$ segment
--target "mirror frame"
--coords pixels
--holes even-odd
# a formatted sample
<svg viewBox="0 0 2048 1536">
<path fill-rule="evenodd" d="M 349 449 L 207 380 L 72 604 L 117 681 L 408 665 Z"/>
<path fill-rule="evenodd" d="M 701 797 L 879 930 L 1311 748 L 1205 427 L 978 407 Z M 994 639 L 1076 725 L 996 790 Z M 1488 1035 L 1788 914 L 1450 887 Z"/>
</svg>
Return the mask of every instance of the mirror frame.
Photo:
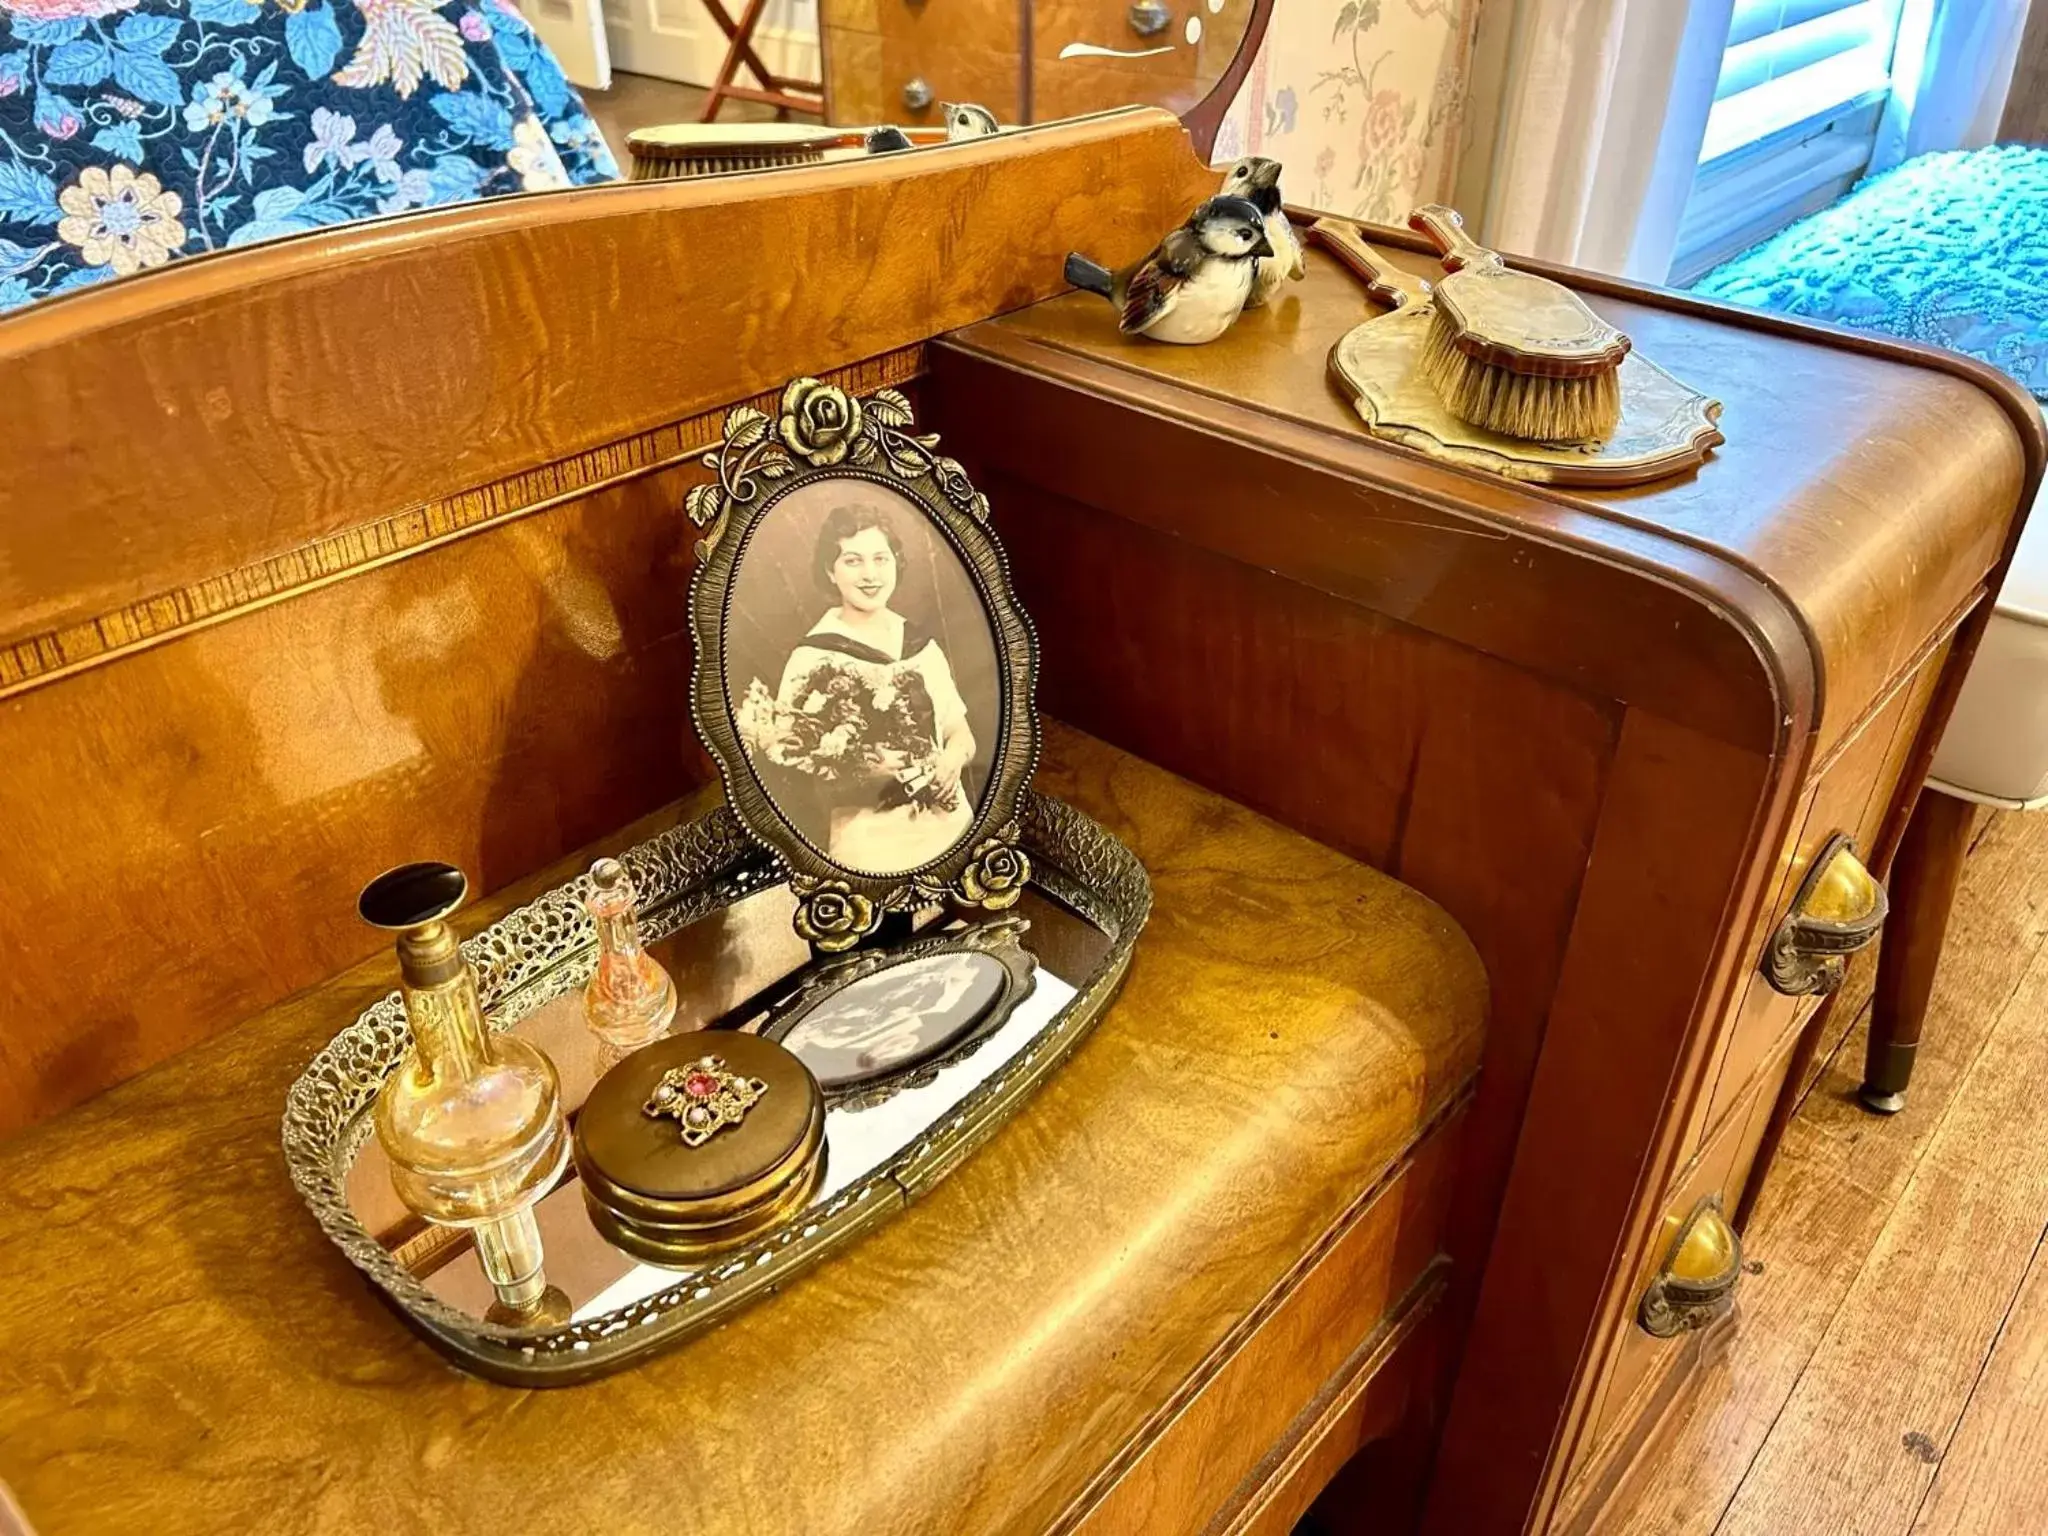
<svg viewBox="0 0 2048 1536">
<path fill-rule="evenodd" d="M 1249 73 L 1263 44 L 1276 0 L 1253 0 L 1253 12 L 1237 52 L 1209 94 L 1182 116 L 1181 121 L 1191 137 L 1195 149 L 1205 164 L 1211 160 L 1223 120 Z"/>
</svg>

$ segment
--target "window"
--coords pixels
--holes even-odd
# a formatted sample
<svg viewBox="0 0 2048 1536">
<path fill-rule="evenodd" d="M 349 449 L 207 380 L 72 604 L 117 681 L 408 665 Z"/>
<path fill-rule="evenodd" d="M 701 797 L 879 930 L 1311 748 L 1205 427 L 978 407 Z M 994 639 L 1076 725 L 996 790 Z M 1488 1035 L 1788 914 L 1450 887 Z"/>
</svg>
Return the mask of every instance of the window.
<svg viewBox="0 0 2048 1536">
<path fill-rule="evenodd" d="M 1858 180 L 1869 162 L 1890 82 L 1902 0 L 1735 0 L 1695 178 L 1682 218 L 1670 280 L 1681 285 L 1786 225 L 1836 199 Z"/>
</svg>

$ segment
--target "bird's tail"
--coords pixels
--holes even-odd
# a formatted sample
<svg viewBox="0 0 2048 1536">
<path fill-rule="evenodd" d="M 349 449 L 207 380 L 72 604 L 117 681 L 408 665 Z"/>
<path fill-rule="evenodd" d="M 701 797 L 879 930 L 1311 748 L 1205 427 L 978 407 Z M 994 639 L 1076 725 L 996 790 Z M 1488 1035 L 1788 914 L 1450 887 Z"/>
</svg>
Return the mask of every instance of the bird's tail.
<svg viewBox="0 0 2048 1536">
<path fill-rule="evenodd" d="M 1076 252 L 1068 254 L 1065 264 L 1065 277 L 1068 282 L 1078 288 L 1113 299 L 1113 274 L 1102 265 Z"/>
</svg>

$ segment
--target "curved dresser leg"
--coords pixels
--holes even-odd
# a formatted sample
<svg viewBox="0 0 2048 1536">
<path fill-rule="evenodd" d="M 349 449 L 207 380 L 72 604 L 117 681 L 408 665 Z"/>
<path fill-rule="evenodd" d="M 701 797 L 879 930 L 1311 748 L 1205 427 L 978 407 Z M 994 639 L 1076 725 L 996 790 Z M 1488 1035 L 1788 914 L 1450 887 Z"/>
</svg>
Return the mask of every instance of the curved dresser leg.
<svg viewBox="0 0 2048 1536">
<path fill-rule="evenodd" d="M 1976 810 L 1971 803 L 1928 787 L 1923 789 L 1904 834 L 1889 879 L 1891 910 L 1882 945 L 1874 991 L 1864 1082 L 1858 1094 L 1866 1108 L 1888 1115 L 1902 1109 Z"/>
</svg>

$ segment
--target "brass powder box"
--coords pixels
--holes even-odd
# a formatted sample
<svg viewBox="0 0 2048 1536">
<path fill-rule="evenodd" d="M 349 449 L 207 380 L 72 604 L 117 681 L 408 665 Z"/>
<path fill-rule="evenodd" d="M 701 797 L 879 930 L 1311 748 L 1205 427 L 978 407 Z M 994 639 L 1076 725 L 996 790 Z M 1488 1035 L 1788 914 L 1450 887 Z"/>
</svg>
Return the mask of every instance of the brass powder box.
<svg viewBox="0 0 2048 1536">
<path fill-rule="evenodd" d="M 720 1031 L 674 1035 L 632 1054 L 594 1085 L 576 1121 L 574 1156 L 592 1221 L 608 1240 L 645 1262 L 689 1268 L 772 1227 L 807 1202 L 823 1169 L 824 1096 L 811 1072 L 787 1049 L 757 1036 Z"/>
</svg>

